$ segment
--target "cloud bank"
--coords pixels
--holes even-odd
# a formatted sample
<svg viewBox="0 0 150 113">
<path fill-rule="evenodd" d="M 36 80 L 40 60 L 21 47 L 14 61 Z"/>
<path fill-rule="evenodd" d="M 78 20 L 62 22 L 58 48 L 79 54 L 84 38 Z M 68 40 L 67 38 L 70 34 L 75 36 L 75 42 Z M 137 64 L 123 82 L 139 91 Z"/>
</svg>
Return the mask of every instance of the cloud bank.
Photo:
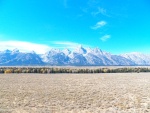
<svg viewBox="0 0 150 113">
<path fill-rule="evenodd" d="M 42 54 L 51 49 L 51 47 L 43 44 L 37 44 L 29 42 L 19 41 L 0 41 L 0 51 L 6 50 L 7 49 L 12 50 L 17 48 L 18 49 L 22 52 L 29 52 L 34 51 L 39 54 Z"/>
<path fill-rule="evenodd" d="M 50 46 L 43 44 L 38 44 L 29 42 L 19 41 L 0 41 L 0 51 L 3 51 L 7 49 L 10 50 L 18 49 L 19 50 L 22 52 L 29 52 L 34 51 L 38 54 L 43 54 L 50 50 L 50 49 L 55 48 L 62 49 L 66 48 L 71 49 L 75 49 L 77 47 L 81 46 L 81 45 L 85 47 L 91 47 L 88 45 L 82 44 L 74 42 L 66 41 L 55 41 L 49 42 L 51 46 Z"/>
</svg>

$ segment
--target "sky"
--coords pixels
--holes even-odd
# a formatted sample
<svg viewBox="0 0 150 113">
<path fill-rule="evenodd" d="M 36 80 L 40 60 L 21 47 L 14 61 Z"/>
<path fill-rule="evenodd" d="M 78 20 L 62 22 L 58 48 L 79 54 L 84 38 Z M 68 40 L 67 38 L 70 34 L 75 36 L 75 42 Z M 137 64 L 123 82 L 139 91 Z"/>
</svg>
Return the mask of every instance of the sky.
<svg viewBox="0 0 150 113">
<path fill-rule="evenodd" d="M 138 52 L 150 54 L 150 1 L 148 0 L 85 0 L 0 0 L 0 51 L 7 49 L 11 50 L 17 48 L 23 51 L 34 51 L 41 54 L 53 48 L 64 49 L 66 48 L 73 49 L 81 45 L 84 47 L 88 47 L 93 48 L 97 47 L 105 51 L 109 52 L 113 54 L 119 54 L 133 52 Z"/>
</svg>

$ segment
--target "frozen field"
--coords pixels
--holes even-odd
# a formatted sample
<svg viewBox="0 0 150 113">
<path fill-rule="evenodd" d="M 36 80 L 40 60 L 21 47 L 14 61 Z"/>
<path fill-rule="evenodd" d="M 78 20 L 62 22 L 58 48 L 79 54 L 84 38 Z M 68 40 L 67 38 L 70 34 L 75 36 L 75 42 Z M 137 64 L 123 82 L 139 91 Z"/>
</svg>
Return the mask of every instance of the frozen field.
<svg viewBox="0 0 150 113">
<path fill-rule="evenodd" d="M 107 74 L 0 74 L 0 113 L 150 113 L 150 73 L 117 73 L 111 74 L 105 73 Z"/>
</svg>

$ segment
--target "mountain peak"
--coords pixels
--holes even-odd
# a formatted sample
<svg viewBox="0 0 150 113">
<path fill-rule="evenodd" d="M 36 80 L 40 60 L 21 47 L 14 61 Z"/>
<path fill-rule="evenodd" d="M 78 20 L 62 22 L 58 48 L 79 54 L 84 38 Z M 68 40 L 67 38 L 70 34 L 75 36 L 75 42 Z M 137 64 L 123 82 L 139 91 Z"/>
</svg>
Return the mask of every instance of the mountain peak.
<svg viewBox="0 0 150 113">
<path fill-rule="evenodd" d="M 36 54 L 35 51 L 32 51 L 29 53 Z"/>
<path fill-rule="evenodd" d="M 6 53 L 11 53 L 12 51 L 7 49 L 2 52 Z"/>
<path fill-rule="evenodd" d="M 14 53 L 18 53 L 20 51 L 16 48 L 11 51 Z"/>
<path fill-rule="evenodd" d="M 82 54 L 86 54 L 87 52 L 87 50 L 86 49 L 81 46 L 83 45 L 81 45 L 77 47 L 74 52 L 77 53 Z"/>
<path fill-rule="evenodd" d="M 95 50 L 94 51 L 98 52 L 102 52 L 102 50 L 97 47 L 93 49 Z"/>
<path fill-rule="evenodd" d="M 54 48 L 53 47 L 50 51 L 56 52 L 60 52 L 60 49 Z"/>
<path fill-rule="evenodd" d="M 66 55 L 68 55 L 72 52 L 68 49 L 66 48 L 63 50 L 61 51 Z"/>
<path fill-rule="evenodd" d="M 98 48 L 94 48 L 92 51 L 93 54 L 103 54 L 103 51 L 97 47 Z"/>
</svg>

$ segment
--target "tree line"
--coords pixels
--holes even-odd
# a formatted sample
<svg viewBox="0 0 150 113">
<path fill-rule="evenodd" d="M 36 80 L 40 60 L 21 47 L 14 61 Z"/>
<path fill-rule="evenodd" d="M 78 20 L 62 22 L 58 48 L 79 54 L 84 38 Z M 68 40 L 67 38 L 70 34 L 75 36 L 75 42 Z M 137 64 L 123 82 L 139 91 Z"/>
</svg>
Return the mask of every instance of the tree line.
<svg viewBox="0 0 150 113">
<path fill-rule="evenodd" d="M 150 72 L 150 68 L 135 68 L 131 67 L 127 68 L 116 68 L 110 69 L 112 68 L 94 68 L 96 69 L 92 68 L 94 69 L 85 68 L 81 69 L 83 68 L 60 68 L 52 67 L 54 68 L 40 67 L 41 68 L 33 67 L 0 67 L 0 72 L 1 74 L 6 73 L 6 74 L 9 73 L 46 73 L 44 74 L 49 73 L 135 73 L 146 72 Z"/>
</svg>

